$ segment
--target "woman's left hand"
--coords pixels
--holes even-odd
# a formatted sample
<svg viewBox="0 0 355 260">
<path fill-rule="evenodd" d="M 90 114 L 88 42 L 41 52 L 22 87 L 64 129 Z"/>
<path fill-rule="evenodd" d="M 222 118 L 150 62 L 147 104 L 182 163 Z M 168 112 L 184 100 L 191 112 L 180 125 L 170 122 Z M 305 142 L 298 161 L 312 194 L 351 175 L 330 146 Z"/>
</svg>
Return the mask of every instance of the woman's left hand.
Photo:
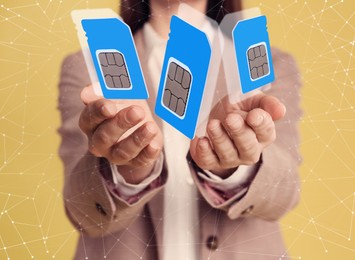
<svg viewBox="0 0 355 260">
<path fill-rule="evenodd" d="M 228 97 L 223 98 L 211 111 L 210 118 L 207 127 L 207 137 L 196 138 L 191 141 L 190 148 L 191 157 L 200 168 L 211 171 L 215 174 L 223 178 L 227 178 L 241 165 L 251 165 L 258 162 L 264 148 L 274 142 L 276 134 L 274 121 L 278 120 L 284 117 L 286 110 L 284 105 L 276 98 L 263 93 L 259 93 L 251 97 L 236 104 L 230 104 Z"/>
</svg>

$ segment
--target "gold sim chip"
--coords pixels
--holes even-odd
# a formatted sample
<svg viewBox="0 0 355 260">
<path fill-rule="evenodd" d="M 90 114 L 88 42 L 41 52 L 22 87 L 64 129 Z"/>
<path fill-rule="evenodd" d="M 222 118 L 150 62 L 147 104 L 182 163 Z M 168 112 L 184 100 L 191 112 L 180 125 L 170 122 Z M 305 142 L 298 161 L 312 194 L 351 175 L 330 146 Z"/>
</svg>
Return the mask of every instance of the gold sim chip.
<svg viewBox="0 0 355 260">
<path fill-rule="evenodd" d="M 173 61 L 171 61 L 168 66 L 168 72 L 165 80 L 163 96 L 163 105 L 171 111 L 181 117 L 185 115 L 191 84 L 191 75 L 189 71 L 182 66 Z"/>
<path fill-rule="evenodd" d="M 127 89 L 131 88 L 131 82 L 128 73 L 124 57 L 122 54 L 117 51 L 101 51 L 98 55 L 99 60 L 102 74 L 105 81 L 107 87 L 115 89 Z"/>
<path fill-rule="evenodd" d="M 269 63 L 267 55 L 266 50 L 265 44 L 262 43 L 255 46 L 255 45 L 249 48 L 247 52 L 250 76 L 252 80 L 256 80 L 265 76 L 269 74 Z"/>
</svg>

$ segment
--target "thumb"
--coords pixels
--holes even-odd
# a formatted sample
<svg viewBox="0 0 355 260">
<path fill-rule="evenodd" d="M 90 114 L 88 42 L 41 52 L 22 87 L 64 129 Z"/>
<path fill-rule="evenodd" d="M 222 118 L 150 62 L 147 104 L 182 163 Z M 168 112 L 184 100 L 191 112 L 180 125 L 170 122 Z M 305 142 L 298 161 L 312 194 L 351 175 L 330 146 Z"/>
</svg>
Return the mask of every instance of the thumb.
<svg viewBox="0 0 355 260">
<path fill-rule="evenodd" d="M 81 92 L 80 97 L 84 104 L 88 104 L 92 102 L 102 98 L 103 97 L 96 94 L 94 89 L 94 85 L 89 85 L 85 87 L 84 87 Z"/>
<path fill-rule="evenodd" d="M 283 118 L 286 112 L 286 108 L 284 104 L 278 99 L 276 97 L 270 96 L 265 95 L 260 102 L 260 107 L 271 115 L 273 121 L 279 120 Z"/>
<path fill-rule="evenodd" d="M 193 158 L 195 158 L 196 151 L 197 145 L 199 139 L 200 138 L 196 137 L 192 140 L 191 140 L 190 144 L 190 148 L 189 150 L 192 157 Z"/>
</svg>

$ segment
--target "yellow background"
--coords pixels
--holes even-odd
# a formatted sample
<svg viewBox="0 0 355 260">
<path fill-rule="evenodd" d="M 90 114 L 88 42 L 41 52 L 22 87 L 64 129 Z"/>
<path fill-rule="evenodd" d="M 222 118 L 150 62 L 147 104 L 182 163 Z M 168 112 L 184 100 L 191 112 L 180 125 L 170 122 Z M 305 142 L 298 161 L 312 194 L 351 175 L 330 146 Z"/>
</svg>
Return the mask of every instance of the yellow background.
<svg viewBox="0 0 355 260">
<path fill-rule="evenodd" d="M 61 60 L 69 53 L 79 49 L 76 33 L 69 15 L 72 9 L 106 7 L 117 10 L 118 4 L 114 1 L 103 0 L 87 1 L 72 1 L 13 0 L 0 2 L 0 259 L 30 259 L 32 255 L 36 259 L 71 259 L 78 235 L 65 217 L 61 197 L 63 167 L 57 155 L 59 137 L 56 131 L 60 122 L 56 108 L 58 91 L 57 86 Z M 246 7 L 260 6 L 263 13 L 267 15 L 271 43 L 293 54 L 296 58 L 303 76 L 302 103 L 304 115 L 300 122 L 302 139 L 301 148 L 304 161 L 301 168 L 302 196 L 299 206 L 282 220 L 281 224 L 289 252 L 294 259 L 355 259 L 355 126 L 354 106 L 355 102 L 354 84 L 355 76 L 354 48 L 355 44 L 355 4 L 353 0 L 335 1 L 290 1 L 259 1 L 244 1 Z"/>
</svg>

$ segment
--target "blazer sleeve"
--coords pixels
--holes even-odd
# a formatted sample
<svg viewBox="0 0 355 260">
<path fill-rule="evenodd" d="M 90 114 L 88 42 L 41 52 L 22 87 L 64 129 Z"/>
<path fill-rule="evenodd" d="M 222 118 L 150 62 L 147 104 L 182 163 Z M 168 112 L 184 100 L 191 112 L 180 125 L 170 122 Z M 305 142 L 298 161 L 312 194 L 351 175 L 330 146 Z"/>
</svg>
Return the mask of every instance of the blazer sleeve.
<svg viewBox="0 0 355 260">
<path fill-rule="evenodd" d="M 275 142 L 263 150 L 257 173 L 249 180 L 249 185 L 243 187 L 232 197 L 221 203 L 216 203 L 211 194 L 196 173 L 196 169 L 192 163 L 190 163 L 191 173 L 200 192 L 207 202 L 214 208 L 226 211 L 229 218 L 233 219 L 250 216 L 257 217 L 267 220 L 277 220 L 296 205 L 299 199 L 300 191 L 300 187 L 298 169 L 301 162 L 301 157 L 299 151 L 299 142 L 300 142 L 298 125 L 302 112 L 300 105 L 300 91 L 301 83 L 299 73 L 294 59 L 290 55 L 273 48 L 273 63 L 275 71 L 275 80 L 272 84 L 271 88 L 264 92 L 280 99 L 286 107 L 286 115 L 282 120 L 275 122 L 276 132 L 277 136 Z"/>
<path fill-rule="evenodd" d="M 125 228 L 136 219 L 142 210 L 145 204 L 161 190 L 166 181 L 166 166 L 162 170 L 160 186 L 143 193 L 141 197 L 135 202 L 131 204 L 122 199 L 109 191 L 107 183 L 107 178 L 104 178 L 111 169 L 109 164 L 104 158 L 97 158 L 87 151 L 87 137 L 80 129 L 78 125 L 79 116 L 84 106 L 80 98 L 80 93 L 82 88 L 91 83 L 88 74 L 82 53 L 80 52 L 66 58 L 63 63 L 60 77 L 58 107 L 61 117 L 61 125 L 58 131 L 61 137 L 61 142 L 59 150 L 59 154 L 63 162 L 65 175 L 63 192 L 64 202 L 66 213 L 69 219 L 76 228 L 82 233 L 92 236 L 101 236 L 115 232 Z"/>
</svg>

